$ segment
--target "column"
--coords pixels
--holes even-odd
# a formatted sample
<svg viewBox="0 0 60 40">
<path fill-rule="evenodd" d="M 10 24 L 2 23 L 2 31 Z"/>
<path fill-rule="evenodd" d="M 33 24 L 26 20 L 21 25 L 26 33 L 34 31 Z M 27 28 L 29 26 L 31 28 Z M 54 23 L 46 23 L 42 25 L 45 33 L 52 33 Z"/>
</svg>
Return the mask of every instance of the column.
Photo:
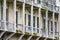
<svg viewBox="0 0 60 40">
<path fill-rule="evenodd" d="M 42 17 L 41 12 L 41 8 L 39 8 L 39 34 L 43 33 L 42 32 L 41 28 L 42 30 Z"/>
<path fill-rule="evenodd" d="M 46 32 L 46 37 L 48 37 L 48 10 L 46 8 L 46 20 L 45 24 L 46 30 L 45 28 Z"/>
<path fill-rule="evenodd" d="M 53 39 L 55 36 L 55 17 L 54 6 L 53 7 Z"/>
<path fill-rule="evenodd" d="M 2 2 L 0 1 L 0 21 L 1 19 L 1 14 L 2 12 L 1 13 L 2 5 L 1 6 Z M 0 23 L 0 28 L 1 26 L 1 21 Z"/>
<path fill-rule="evenodd" d="M 3 19 L 5 30 L 7 30 L 6 25 L 6 0 L 3 0 Z"/>
<path fill-rule="evenodd" d="M 25 3 L 23 3 L 23 35 L 25 31 L 25 29 L 24 31 L 25 27 Z"/>
<path fill-rule="evenodd" d="M 37 34 L 37 15 L 35 18 L 35 24 L 36 32 Z"/>
<path fill-rule="evenodd" d="M 1 8 L 2 10 L 1 0 L 0 2 L 0 21 L 1 19 Z"/>
<path fill-rule="evenodd" d="M 31 10 L 31 21 L 32 33 L 33 35 L 33 3 L 32 1 Z"/>
<path fill-rule="evenodd" d="M 16 0 L 14 0 L 14 32 L 16 32 Z"/>
<path fill-rule="evenodd" d="M 58 20 L 58 24 L 59 36 L 59 40 L 60 40 L 60 8 L 59 6 L 59 11 Z"/>
<path fill-rule="evenodd" d="M 53 37 L 55 37 L 55 13 L 53 11 Z"/>
</svg>

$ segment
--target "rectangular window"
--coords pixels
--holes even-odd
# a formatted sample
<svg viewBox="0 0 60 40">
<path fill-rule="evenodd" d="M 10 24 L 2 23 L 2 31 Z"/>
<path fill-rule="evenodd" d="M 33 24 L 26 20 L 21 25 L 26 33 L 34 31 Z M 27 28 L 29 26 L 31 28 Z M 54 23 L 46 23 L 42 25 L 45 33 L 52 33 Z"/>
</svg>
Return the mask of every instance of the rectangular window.
<svg viewBox="0 0 60 40">
<path fill-rule="evenodd" d="M 30 15 L 31 13 L 31 9 L 27 9 L 27 10 L 29 13 Z"/>
<path fill-rule="evenodd" d="M 51 20 L 51 31 L 53 31 L 53 22 Z"/>
<path fill-rule="evenodd" d="M 37 33 L 39 33 L 39 29 L 37 29 Z"/>
<path fill-rule="evenodd" d="M 8 12 L 8 7 L 6 10 L 6 21 L 8 22 L 9 15 Z"/>
<path fill-rule="evenodd" d="M 26 24 L 26 13 L 25 15 L 25 26 Z"/>
<path fill-rule="evenodd" d="M 39 28 L 39 17 L 37 17 L 37 28 Z"/>
<path fill-rule="evenodd" d="M 56 6 L 54 6 L 54 10 L 56 11 Z"/>
<path fill-rule="evenodd" d="M 55 32 L 57 32 L 57 23 L 55 21 Z"/>
<path fill-rule="evenodd" d="M 16 11 L 16 26 L 17 28 L 18 20 L 18 11 Z"/>
<path fill-rule="evenodd" d="M 31 15 L 28 15 L 28 26 L 31 26 L 31 22 L 30 24 L 31 20 Z"/>
<path fill-rule="evenodd" d="M 6 23 L 7 21 L 6 25 L 8 26 L 8 18 L 9 18 L 8 7 L 6 10 Z"/>
<path fill-rule="evenodd" d="M 3 21 L 3 0 L 1 3 L 1 18 Z"/>
<path fill-rule="evenodd" d="M 33 27 L 35 27 L 35 16 L 33 16 Z"/>
<path fill-rule="evenodd" d="M 53 33 L 53 21 L 51 21 L 51 33 Z"/>
<path fill-rule="evenodd" d="M 48 22 L 48 35 L 49 33 L 49 28 L 50 30 L 49 25 L 49 19 Z"/>
<path fill-rule="evenodd" d="M 43 29 L 42 29 L 45 33 L 45 19 L 43 19 Z"/>
</svg>

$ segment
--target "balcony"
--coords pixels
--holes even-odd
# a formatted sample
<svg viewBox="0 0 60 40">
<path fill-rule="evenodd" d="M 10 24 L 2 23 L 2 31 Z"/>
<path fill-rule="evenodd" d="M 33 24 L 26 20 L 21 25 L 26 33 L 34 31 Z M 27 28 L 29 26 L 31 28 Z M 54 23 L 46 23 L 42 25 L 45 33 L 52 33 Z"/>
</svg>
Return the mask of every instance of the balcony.
<svg viewBox="0 0 60 40">
<path fill-rule="evenodd" d="M 52 4 L 48 3 L 48 9 L 51 11 L 53 11 L 53 7 L 54 7 L 54 11 L 58 13 L 59 11 L 59 7 L 54 5 L 55 4 Z M 46 1 L 45 3 L 43 0 L 41 5 L 44 10 L 46 6 Z"/>
<path fill-rule="evenodd" d="M 49 4 L 48 5 L 48 9 L 51 11 L 53 11 L 53 5 Z"/>
<path fill-rule="evenodd" d="M 32 4 L 33 1 L 33 5 L 36 6 L 40 6 L 39 3 L 40 5 L 40 0 L 26 0 L 25 2 L 29 4 Z"/>
<path fill-rule="evenodd" d="M 13 32 L 17 31 L 14 29 L 14 24 L 12 23 L 6 22 L 5 24 L 5 21 L 4 20 L 0 20 L 0 30 L 4 31 L 6 29 L 6 31 Z M 6 24 L 6 27 L 5 26 Z"/>
<path fill-rule="evenodd" d="M 32 27 L 30 26 L 25 26 L 25 32 L 29 33 L 31 36 L 32 32 Z"/>
<path fill-rule="evenodd" d="M 59 37 L 59 32 L 56 32 L 55 37 Z"/>
<path fill-rule="evenodd" d="M 33 27 L 33 33 L 38 33 L 36 32 L 37 28 Z"/>
<path fill-rule="evenodd" d="M 14 24 L 12 23 L 6 22 L 7 31 L 11 32 L 15 32 L 16 30 L 14 28 Z"/>
<path fill-rule="evenodd" d="M 24 1 L 28 4 L 32 4 L 32 0 L 26 0 Z"/>
<path fill-rule="evenodd" d="M 54 11 L 58 13 L 59 11 L 59 7 L 58 6 L 54 6 Z"/>
<path fill-rule="evenodd" d="M 42 31 L 42 36 L 45 37 L 46 37 L 46 32 L 44 31 Z"/>
<path fill-rule="evenodd" d="M 25 33 L 28 33 L 30 36 L 32 33 L 32 27 L 30 26 L 25 26 Z M 24 26 L 23 28 L 23 26 L 18 24 L 16 28 L 16 31 L 19 31 L 16 33 L 22 33 L 23 31 Z M 40 35 L 39 30 L 39 28 L 37 28 L 33 27 L 33 34 L 36 33 L 38 37 Z M 41 32 L 41 34 L 42 34 L 42 33 Z M 39 35 L 38 36 L 38 34 L 39 34 Z"/>
<path fill-rule="evenodd" d="M 53 31 L 49 33 L 49 37 L 52 38 L 53 38 Z"/>
<path fill-rule="evenodd" d="M 46 31 L 43 29 L 39 31 L 39 28 L 33 27 L 33 35 L 35 36 L 39 36 L 46 37 Z M 25 26 L 25 29 L 24 28 L 25 33 L 25 34 L 30 35 L 32 35 L 32 27 L 30 26 Z M 19 33 L 23 34 L 21 33 L 23 33 L 23 29 L 24 27 L 22 25 L 18 24 L 16 28 L 16 32 Z M 49 38 L 53 38 L 53 32 L 49 32 L 48 36 Z M 57 35 L 58 34 L 54 35 L 57 36 Z"/>
<path fill-rule="evenodd" d="M 19 24 L 17 24 L 16 29 L 17 34 L 18 33 L 22 33 L 23 31 L 23 26 Z"/>
<path fill-rule="evenodd" d="M 24 2 L 24 0 L 18 0 L 16 1 Z"/>
<path fill-rule="evenodd" d="M 43 35 L 42 32 L 43 34 L 42 29 L 41 31 L 38 27 L 37 30 L 37 36 L 43 36 Z"/>
<path fill-rule="evenodd" d="M 40 5 L 41 1 L 39 0 L 33 0 L 33 5 L 36 6 L 40 7 Z"/>
<path fill-rule="evenodd" d="M 5 30 L 5 24 L 3 20 L 0 20 L 0 30 Z"/>
<path fill-rule="evenodd" d="M 52 0 L 48 0 L 49 4 L 52 4 Z"/>
<path fill-rule="evenodd" d="M 46 3 L 42 1 L 41 5 L 43 9 L 45 9 Z"/>
</svg>

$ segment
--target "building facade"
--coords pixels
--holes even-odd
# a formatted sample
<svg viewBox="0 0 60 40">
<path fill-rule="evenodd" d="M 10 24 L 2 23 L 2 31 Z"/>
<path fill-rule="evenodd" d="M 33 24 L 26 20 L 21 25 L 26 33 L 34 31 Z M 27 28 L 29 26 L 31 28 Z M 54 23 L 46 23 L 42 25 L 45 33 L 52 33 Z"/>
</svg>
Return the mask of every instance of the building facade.
<svg viewBox="0 0 60 40">
<path fill-rule="evenodd" d="M 60 36 L 59 38 L 59 30 L 60 26 L 59 28 L 60 22 L 60 16 L 59 12 L 60 14 L 59 8 L 56 4 L 56 0 L 0 0 L 0 40 L 59 40 Z"/>
</svg>

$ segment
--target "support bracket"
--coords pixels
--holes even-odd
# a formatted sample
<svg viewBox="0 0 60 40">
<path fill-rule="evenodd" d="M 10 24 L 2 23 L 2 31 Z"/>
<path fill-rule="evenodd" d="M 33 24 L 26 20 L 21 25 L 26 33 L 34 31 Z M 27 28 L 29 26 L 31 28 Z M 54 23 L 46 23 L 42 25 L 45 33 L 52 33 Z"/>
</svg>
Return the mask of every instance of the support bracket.
<svg viewBox="0 0 60 40">
<path fill-rule="evenodd" d="M 15 33 L 13 33 L 9 35 L 6 39 L 7 40 L 11 38 Z"/>
<path fill-rule="evenodd" d="M 18 40 L 21 40 L 24 35 L 21 35 Z"/>
<path fill-rule="evenodd" d="M 40 37 L 39 37 L 35 40 L 39 40 Z"/>
<path fill-rule="evenodd" d="M 6 31 L 2 32 L 1 31 L 0 38 L 1 38 L 5 32 Z"/>
<path fill-rule="evenodd" d="M 31 36 L 33 35 L 29 36 L 27 40 L 29 40 L 33 37 Z"/>
</svg>

